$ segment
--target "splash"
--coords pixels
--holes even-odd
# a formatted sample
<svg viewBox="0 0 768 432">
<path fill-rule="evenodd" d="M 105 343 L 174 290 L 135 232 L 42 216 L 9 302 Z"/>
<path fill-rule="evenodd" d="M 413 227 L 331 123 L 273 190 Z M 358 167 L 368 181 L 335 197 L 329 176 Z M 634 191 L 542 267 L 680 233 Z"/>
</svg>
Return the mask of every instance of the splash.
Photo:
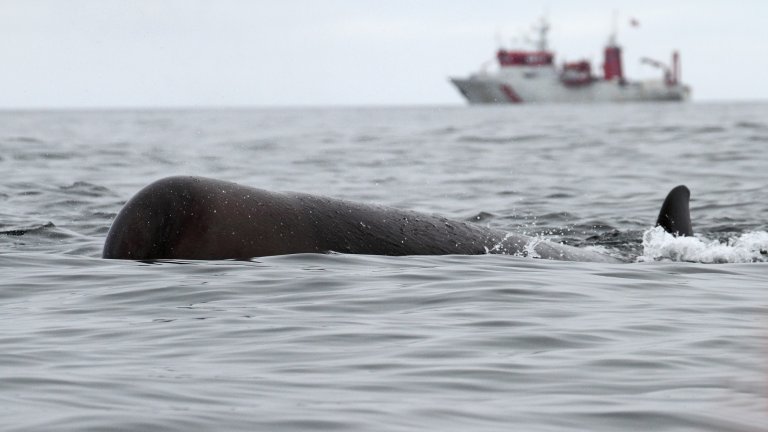
<svg viewBox="0 0 768 432">
<path fill-rule="evenodd" d="M 522 252 L 523 256 L 535 258 L 540 258 L 539 254 L 535 249 L 538 244 L 541 243 L 542 239 L 537 237 L 534 237 L 526 244 Z"/>
<path fill-rule="evenodd" d="M 506 233 L 504 237 L 490 248 L 485 247 L 485 254 L 491 254 L 500 253 L 515 256 L 538 258 L 540 258 L 539 254 L 535 249 L 536 245 L 546 240 L 540 236 L 532 237 L 521 249 L 517 251 L 510 249 L 506 242 L 509 239 L 513 237 L 513 233 Z"/>
<path fill-rule="evenodd" d="M 747 232 L 723 242 L 716 240 L 711 240 L 698 235 L 694 237 L 676 237 L 668 233 L 660 226 L 644 231 L 643 238 L 643 254 L 636 260 L 640 262 L 655 261 L 678 261 L 708 263 L 734 263 L 757 262 L 768 262 L 768 232 L 761 231 Z"/>
</svg>

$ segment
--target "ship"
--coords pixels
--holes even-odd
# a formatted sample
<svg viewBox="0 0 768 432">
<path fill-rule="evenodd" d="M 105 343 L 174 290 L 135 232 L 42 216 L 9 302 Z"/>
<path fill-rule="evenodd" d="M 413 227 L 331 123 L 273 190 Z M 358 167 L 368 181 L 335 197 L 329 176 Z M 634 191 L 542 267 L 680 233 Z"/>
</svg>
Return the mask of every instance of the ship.
<svg viewBox="0 0 768 432">
<path fill-rule="evenodd" d="M 648 58 L 642 58 L 641 62 L 662 70 L 662 78 L 655 80 L 633 81 L 625 78 L 622 63 L 622 48 L 617 42 L 615 23 L 603 52 L 602 74 L 596 76 L 588 59 L 562 63 L 556 67 L 554 52 L 550 50 L 547 38 L 550 27 L 546 19 L 542 18 L 534 28 L 538 36 L 533 41 L 533 49 L 510 50 L 501 48 L 497 51 L 495 59 L 498 63 L 498 69 L 493 71 L 483 68 L 478 72 L 464 78 L 450 77 L 451 81 L 470 104 L 568 103 L 603 103 L 647 101 L 684 101 L 690 99 L 691 89 L 681 81 L 680 54 L 673 50 L 670 65 Z"/>
</svg>

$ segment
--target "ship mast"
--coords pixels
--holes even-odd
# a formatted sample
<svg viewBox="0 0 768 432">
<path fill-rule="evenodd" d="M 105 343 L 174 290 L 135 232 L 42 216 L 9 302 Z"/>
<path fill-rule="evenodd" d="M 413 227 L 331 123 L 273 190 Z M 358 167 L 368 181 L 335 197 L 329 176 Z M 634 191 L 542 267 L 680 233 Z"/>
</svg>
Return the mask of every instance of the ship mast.
<svg viewBox="0 0 768 432">
<path fill-rule="evenodd" d="M 617 46 L 618 18 L 618 12 L 614 9 L 612 16 L 612 20 L 611 29 L 608 41 L 607 46 L 612 47 Z"/>
<path fill-rule="evenodd" d="M 540 20 L 538 25 L 534 25 L 533 29 L 538 33 L 538 38 L 535 42 L 536 49 L 541 52 L 548 51 L 548 39 L 547 35 L 550 29 L 550 26 L 546 18 L 542 16 Z"/>
</svg>

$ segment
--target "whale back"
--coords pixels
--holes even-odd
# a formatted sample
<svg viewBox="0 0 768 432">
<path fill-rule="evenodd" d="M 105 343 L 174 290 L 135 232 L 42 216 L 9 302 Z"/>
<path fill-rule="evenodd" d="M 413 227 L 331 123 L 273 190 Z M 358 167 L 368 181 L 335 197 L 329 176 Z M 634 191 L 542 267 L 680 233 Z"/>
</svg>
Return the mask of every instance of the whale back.
<svg viewBox="0 0 768 432">
<path fill-rule="evenodd" d="M 277 193 L 217 180 L 195 177 L 171 177 L 154 182 L 137 193 L 117 215 L 107 235 L 102 257 L 141 260 L 164 259 L 246 259 L 254 257 L 289 254 L 334 252 L 361 254 L 396 255 L 481 254 L 492 250 L 503 242 L 503 253 L 516 253 L 522 249 L 522 244 L 509 242 L 505 232 L 472 224 L 406 210 L 297 193 Z"/>
<path fill-rule="evenodd" d="M 103 258 L 143 260 L 166 259 L 247 259 L 255 257 L 291 254 L 336 252 L 358 254 L 393 255 L 435 255 L 456 254 L 469 255 L 491 253 L 532 256 L 546 259 L 603 262 L 623 262 L 617 258 L 605 254 L 438 216 L 394 208 L 297 193 L 277 193 L 218 180 L 196 177 L 169 177 L 150 184 L 128 201 L 116 217 L 107 235 L 103 251 Z M 687 189 L 683 187 L 665 200 L 660 224 L 684 234 L 690 232 L 690 220 L 683 226 L 679 214 L 687 214 Z"/>
</svg>

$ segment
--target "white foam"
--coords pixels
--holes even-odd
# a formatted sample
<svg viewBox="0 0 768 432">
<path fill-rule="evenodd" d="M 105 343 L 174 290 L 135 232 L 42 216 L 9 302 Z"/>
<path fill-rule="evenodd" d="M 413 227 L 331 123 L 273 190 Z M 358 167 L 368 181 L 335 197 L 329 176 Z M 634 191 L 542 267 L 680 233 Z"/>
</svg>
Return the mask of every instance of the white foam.
<svg viewBox="0 0 768 432">
<path fill-rule="evenodd" d="M 730 238 L 725 242 L 710 240 L 702 236 L 697 235 L 693 237 L 677 237 L 667 233 L 661 226 L 644 231 L 643 238 L 643 253 L 637 260 L 641 262 L 646 261 L 678 261 L 708 263 L 733 263 L 756 262 L 768 262 L 768 232 L 760 231 L 744 233 L 737 237 Z"/>
</svg>

